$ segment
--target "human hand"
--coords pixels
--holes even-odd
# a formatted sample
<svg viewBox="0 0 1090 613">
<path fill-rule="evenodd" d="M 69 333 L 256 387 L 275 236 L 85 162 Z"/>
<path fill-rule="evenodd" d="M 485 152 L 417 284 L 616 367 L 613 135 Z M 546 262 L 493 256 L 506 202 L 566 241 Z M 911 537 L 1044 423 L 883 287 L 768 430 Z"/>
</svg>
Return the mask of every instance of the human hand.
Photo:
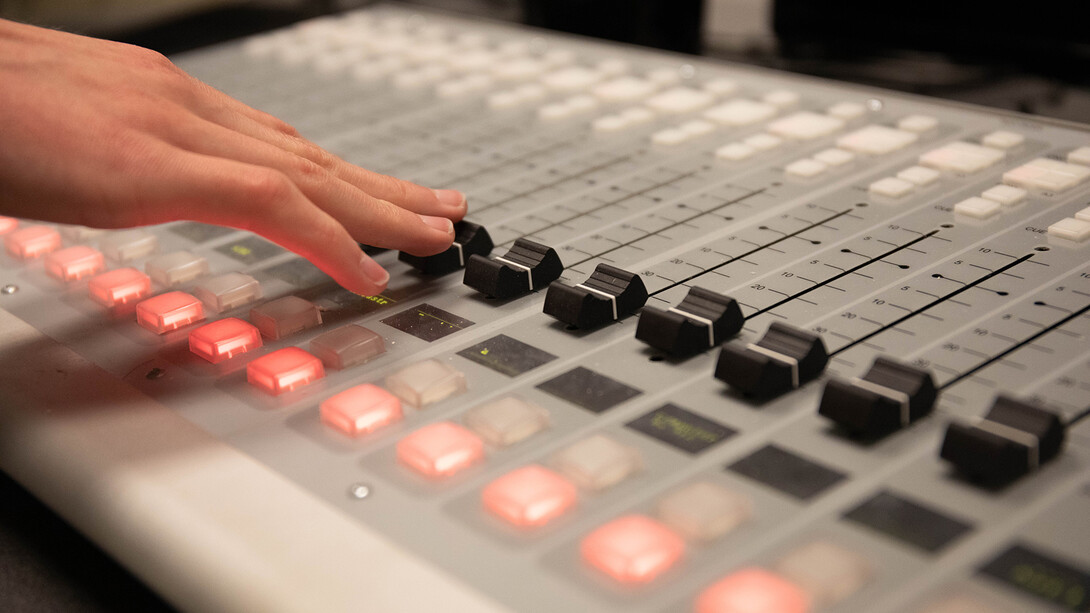
<svg viewBox="0 0 1090 613">
<path fill-rule="evenodd" d="M 184 73 L 163 56 L 150 50 L 0 20 L 0 212 L 6 215 L 105 228 L 137 226 L 186 219 L 250 230 L 306 257 L 349 290 L 369 296 L 383 291 L 390 275 L 360 250 L 356 241 L 425 256 L 443 251 L 454 241 L 452 222 L 466 214 L 465 196 L 453 190 L 433 190 L 353 166 L 304 139 L 288 124 L 239 102 Z"/>
</svg>

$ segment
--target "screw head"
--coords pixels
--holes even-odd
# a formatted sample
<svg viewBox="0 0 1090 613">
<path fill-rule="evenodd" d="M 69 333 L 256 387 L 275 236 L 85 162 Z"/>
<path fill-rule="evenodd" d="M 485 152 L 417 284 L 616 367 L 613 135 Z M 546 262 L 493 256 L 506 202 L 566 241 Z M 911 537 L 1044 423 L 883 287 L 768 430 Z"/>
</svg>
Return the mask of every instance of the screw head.
<svg viewBox="0 0 1090 613">
<path fill-rule="evenodd" d="M 0 288 L 0 293 L 6 295 L 10 295 L 15 293 L 19 291 L 19 287 L 13 284 L 8 284 Z"/>
<path fill-rule="evenodd" d="M 371 486 L 365 483 L 354 483 L 348 487 L 348 495 L 352 498 L 358 500 L 363 500 L 370 496 L 372 491 Z"/>
</svg>

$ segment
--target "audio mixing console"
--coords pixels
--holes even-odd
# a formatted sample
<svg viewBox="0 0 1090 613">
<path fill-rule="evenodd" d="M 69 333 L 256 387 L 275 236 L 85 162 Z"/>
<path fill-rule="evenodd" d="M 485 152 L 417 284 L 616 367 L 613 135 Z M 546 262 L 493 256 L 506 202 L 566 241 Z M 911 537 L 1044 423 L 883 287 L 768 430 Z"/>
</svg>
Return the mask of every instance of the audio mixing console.
<svg viewBox="0 0 1090 613">
<path fill-rule="evenodd" d="M 180 608 L 228 611 L 485 611 L 998 613 L 1090 610 L 1090 418 L 1090 183 L 1090 132 L 1079 126 L 520 28 L 384 6 L 304 24 L 175 58 L 184 69 L 222 90 L 294 124 L 303 134 L 355 164 L 429 185 L 466 191 L 471 209 L 450 251 L 427 259 L 378 251 L 393 278 L 382 296 L 347 293 L 303 259 L 249 233 L 190 222 L 111 232 L 0 219 L 0 466 Z"/>
</svg>

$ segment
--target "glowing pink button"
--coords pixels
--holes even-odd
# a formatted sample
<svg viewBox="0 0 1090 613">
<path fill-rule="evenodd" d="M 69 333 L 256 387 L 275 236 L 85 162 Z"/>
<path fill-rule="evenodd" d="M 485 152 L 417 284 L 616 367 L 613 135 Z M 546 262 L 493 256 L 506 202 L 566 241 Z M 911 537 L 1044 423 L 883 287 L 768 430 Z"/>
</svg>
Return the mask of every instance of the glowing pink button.
<svg viewBox="0 0 1090 613">
<path fill-rule="evenodd" d="M 136 312 L 137 320 L 139 324 L 157 334 L 162 334 L 204 319 L 204 315 L 202 303 L 192 295 L 179 291 L 175 291 L 159 295 L 136 304 Z"/>
<path fill-rule="evenodd" d="M 91 298 L 106 307 L 111 307 L 127 303 L 144 298 L 151 294 L 151 282 L 148 276 L 134 268 L 121 268 L 97 275 L 88 282 L 88 290 Z"/>
<path fill-rule="evenodd" d="M 290 391 L 324 377 L 325 373 L 322 363 L 318 358 L 298 347 L 287 347 L 256 359 L 247 365 L 247 378 L 248 382 L 269 394 L 277 395 Z"/>
<path fill-rule="evenodd" d="M 189 337 L 189 347 L 193 353 L 214 364 L 262 346 L 262 340 L 259 330 L 254 326 L 238 318 L 227 318 L 206 324 L 192 331 Z"/>
<path fill-rule="evenodd" d="M 479 437 L 468 429 L 451 422 L 437 422 L 424 427 L 403 438 L 397 445 L 397 457 L 401 462 L 423 475 L 432 478 L 448 477 L 469 467 L 482 460 L 484 456 L 483 443 Z"/>
<path fill-rule="evenodd" d="M 16 218 L 0 216 L 0 235 L 6 234 L 12 231 L 17 227 L 19 222 Z"/>
<path fill-rule="evenodd" d="M 37 225 L 18 229 L 6 234 L 4 241 L 7 252 L 18 259 L 33 259 L 58 249 L 61 244 L 61 236 L 55 229 L 47 226 Z"/>
<path fill-rule="evenodd" d="M 360 436 L 401 420 L 403 415 L 400 400 L 381 387 L 371 384 L 363 384 L 348 389 L 325 400 L 319 406 L 321 421 L 334 428 L 350 436 Z"/>
<path fill-rule="evenodd" d="M 577 501 L 577 490 L 575 485 L 557 473 L 539 465 L 530 465 L 515 470 L 498 478 L 485 487 L 482 493 L 482 501 L 486 509 L 515 526 L 527 528 L 542 526 L 568 511 Z"/>
<path fill-rule="evenodd" d="M 96 274 L 104 269 L 104 257 L 102 253 L 90 246 L 80 245 L 63 249 L 47 255 L 44 261 L 45 270 L 50 276 L 65 282 L 73 281 Z"/>
<path fill-rule="evenodd" d="M 628 584 L 647 583 L 667 570 L 677 562 L 684 553 L 685 547 L 683 539 L 660 522 L 643 515 L 628 515 L 619 518 L 600 527 L 583 539 L 580 549 L 584 560 L 594 567 L 621 583 Z"/>
<path fill-rule="evenodd" d="M 760 568 L 745 568 L 732 573 L 704 590 L 698 597 L 695 604 L 695 613 L 805 613 L 810 610 L 810 602 L 805 593 L 797 586 L 774 573 Z"/>
</svg>

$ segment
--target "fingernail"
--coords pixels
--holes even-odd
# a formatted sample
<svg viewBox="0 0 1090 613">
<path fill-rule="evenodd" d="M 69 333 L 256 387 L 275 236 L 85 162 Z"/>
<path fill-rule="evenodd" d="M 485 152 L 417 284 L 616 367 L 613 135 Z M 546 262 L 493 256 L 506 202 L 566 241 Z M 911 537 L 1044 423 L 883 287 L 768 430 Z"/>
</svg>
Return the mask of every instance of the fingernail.
<svg viewBox="0 0 1090 613">
<path fill-rule="evenodd" d="M 451 189 L 435 189 L 433 191 L 440 203 L 445 206 L 457 209 L 466 207 L 466 197 L 462 192 Z"/>
<path fill-rule="evenodd" d="M 361 272 L 373 283 L 379 286 L 379 290 L 384 289 L 390 277 L 388 272 L 380 265 L 368 256 L 364 254 L 361 258 L 360 265 Z"/>
<path fill-rule="evenodd" d="M 423 215 L 418 215 L 424 224 L 434 229 L 441 230 L 448 234 L 453 234 L 453 223 L 450 219 L 443 217 Z"/>
</svg>

